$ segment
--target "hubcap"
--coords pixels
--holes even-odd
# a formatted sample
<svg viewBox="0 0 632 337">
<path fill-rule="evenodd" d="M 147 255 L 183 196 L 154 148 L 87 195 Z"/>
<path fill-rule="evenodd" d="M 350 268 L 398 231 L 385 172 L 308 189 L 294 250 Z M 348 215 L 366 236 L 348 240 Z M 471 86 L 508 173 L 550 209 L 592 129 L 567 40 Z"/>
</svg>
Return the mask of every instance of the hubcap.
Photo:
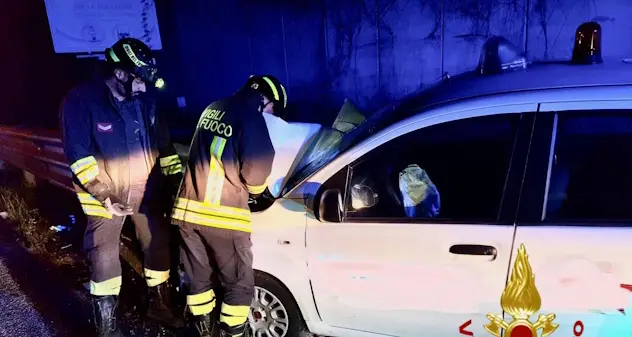
<svg viewBox="0 0 632 337">
<path fill-rule="evenodd" d="M 252 301 L 251 308 L 248 318 L 250 332 L 249 336 L 258 337 L 285 337 L 288 331 L 289 325 L 289 320 L 286 308 L 276 296 L 265 289 L 259 287 L 255 287 L 255 293 Z"/>
</svg>

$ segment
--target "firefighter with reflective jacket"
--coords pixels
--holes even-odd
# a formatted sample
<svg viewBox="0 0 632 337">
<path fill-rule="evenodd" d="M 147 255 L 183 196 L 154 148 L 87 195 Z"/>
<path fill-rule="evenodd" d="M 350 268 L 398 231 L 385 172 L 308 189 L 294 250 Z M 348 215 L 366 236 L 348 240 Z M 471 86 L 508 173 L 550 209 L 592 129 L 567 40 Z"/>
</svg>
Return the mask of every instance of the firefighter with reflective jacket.
<svg viewBox="0 0 632 337">
<path fill-rule="evenodd" d="M 191 145 L 189 158 L 172 216 L 173 223 L 179 226 L 182 239 L 181 258 L 184 269 L 190 279 L 187 303 L 190 312 L 193 316 L 195 329 L 191 329 L 196 336 L 210 337 L 215 323 L 210 315 L 216 304 L 212 273 L 219 277 L 223 293 L 219 323 L 221 336 L 243 336 L 254 291 L 254 275 L 252 264 L 250 211 L 248 205 L 249 197 L 257 197 L 265 192 L 274 157 L 274 150 L 262 113 L 285 108 L 287 101 L 285 89 L 276 78 L 269 76 L 252 76 L 243 88 L 231 97 L 210 104 L 204 111 L 200 119 Z"/>
<path fill-rule="evenodd" d="M 183 326 L 184 319 L 174 314 L 171 308 L 171 288 L 168 281 L 170 273 L 169 222 L 166 217 L 172 198 L 166 190 L 175 194 L 182 176 L 182 165 L 169 136 L 165 121 L 156 115 L 155 101 L 146 92 L 149 86 L 161 87 L 165 82 L 158 77 L 150 48 L 137 39 L 123 38 L 106 51 L 106 72 L 104 78 L 78 86 L 67 95 L 61 109 L 61 125 L 65 154 L 68 159 L 79 201 L 87 218 L 87 226 L 84 236 L 84 246 L 91 264 L 90 291 L 93 303 L 97 336 L 123 336 L 116 326 L 115 311 L 122 281 L 119 255 L 120 237 L 125 217 L 131 217 L 144 254 L 144 274 L 149 290 L 148 317 L 166 325 Z"/>
</svg>

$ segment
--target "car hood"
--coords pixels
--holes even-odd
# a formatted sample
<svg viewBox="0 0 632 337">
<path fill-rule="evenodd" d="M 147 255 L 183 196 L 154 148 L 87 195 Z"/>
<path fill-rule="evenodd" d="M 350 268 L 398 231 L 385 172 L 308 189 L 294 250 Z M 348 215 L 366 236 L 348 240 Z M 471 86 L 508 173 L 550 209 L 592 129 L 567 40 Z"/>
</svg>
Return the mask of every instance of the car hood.
<svg viewBox="0 0 632 337">
<path fill-rule="evenodd" d="M 322 126 L 302 144 L 300 152 L 298 151 L 291 169 L 287 173 L 287 178 L 284 183 L 280 195 L 286 194 L 298 184 L 329 162 L 341 153 L 341 145 L 343 136 L 365 121 L 365 117 L 363 115 L 351 101 L 346 99 L 331 127 Z"/>
<path fill-rule="evenodd" d="M 275 198 L 279 197 L 292 172 L 304 155 L 315 137 L 321 131 L 322 126 L 318 124 L 304 123 L 289 123 L 280 118 L 270 114 L 264 114 L 265 120 L 268 130 L 275 152 L 275 154 L 271 172 L 268 178 L 268 189 Z"/>
<path fill-rule="evenodd" d="M 291 123 L 270 114 L 264 114 L 266 123 L 275 152 L 271 173 L 268 179 L 268 189 L 275 198 L 282 196 L 330 160 L 333 154 L 337 153 L 343 135 L 351 130 L 364 121 L 364 117 L 350 101 L 346 100 L 344 104 L 331 127 L 310 123 Z M 185 163 L 188 159 L 188 146 L 184 144 L 175 144 L 178 153 Z"/>
</svg>

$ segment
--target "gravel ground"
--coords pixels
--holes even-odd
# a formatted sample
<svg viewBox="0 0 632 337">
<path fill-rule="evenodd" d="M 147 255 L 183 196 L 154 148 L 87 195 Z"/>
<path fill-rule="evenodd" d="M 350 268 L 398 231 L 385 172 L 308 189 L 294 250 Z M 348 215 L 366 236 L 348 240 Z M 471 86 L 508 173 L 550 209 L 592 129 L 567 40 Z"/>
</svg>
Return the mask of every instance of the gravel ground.
<svg viewBox="0 0 632 337">
<path fill-rule="evenodd" d="M 54 336 L 51 332 L 48 326 L 33 305 L 28 297 L 24 294 L 15 280 L 11 276 L 3 258 L 10 250 L 8 247 L 0 246 L 0 337 L 19 336 L 31 336 L 50 337 Z"/>
<path fill-rule="evenodd" d="M 8 336 L 25 337 L 48 337 L 75 336 L 88 337 L 91 326 L 89 319 L 90 309 L 84 292 L 66 278 L 69 274 L 67 270 L 61 270 L 36 257 L 18 243 L 17 238 L 8 223 L 0 221 L 0 337 Z M 3 327 L 9 327 L 14 330 L 5 331 Z M 5 309 L 4 305 L 14 305 Z M 18 330 L 23 327 L 28 330 Z"/>
<path fill-rule="evenodd" d="M 34 256 L 18 243 L 8 224 L 0 220 L 0 337 L 92 337 L 91 307 L 87 292 L 83 286 L 76 270 L 61 270 Z M 121 329 L 127 336 L 150 337 L 173 337 L 182 334 L 170 331 L 145 320 L 142 315 L 145 289 L 143 280 L 124 264 L 124 284 L 121 294 L 121 302 L 119 306 L 119 322 Z"/>
<path fill-rule="evenodd" d="M 28 233 L 19 232 L 17 224 L 0 219 L 0 337 L 89 337 L 93 335 L 92 310 L 88 293 L 84 286 L 85 282 L 89 281 L 89 272 L 81 248 L 85 224 L 75 195 L 48 184 L 38 184 L 34 190 L 18 186 L 6 186 L 2 182 L 3 175 L 0 170 L 0 186 L 22 191 L 21 197 L 25 197 L 30 207 L 39 209 L 39 216 L 49 221 L 38 224 Z M 184 331 L 169 331 L 143 318 L 146 289 L 145 281 L 126 264 L 122 262 L 123 270 L 123 284 L 118 311 L 118 323 L 126 336 L 151 337 L 170 337 L 181 336 Z M 52 241 L 43 245 L 35 240 L 34 246 L 28 245 L 26 241 L 33 241 L 33 234 L 51 233 L 49 225 L 69 225 L 69 215 L 77 214 L 76 222 L 69 226 L 69 231 L 54 233 Z M 63 250 L 71 260 L 64 259 L 62 265 L 56 254 L 41 254 L 41 247 L 50 252 Z M 133 228 L 128 226 L 127 231 L 131 231 L 133 238 Z M 35 254 L 33 248 L 40 248 Z"/>
</svg>

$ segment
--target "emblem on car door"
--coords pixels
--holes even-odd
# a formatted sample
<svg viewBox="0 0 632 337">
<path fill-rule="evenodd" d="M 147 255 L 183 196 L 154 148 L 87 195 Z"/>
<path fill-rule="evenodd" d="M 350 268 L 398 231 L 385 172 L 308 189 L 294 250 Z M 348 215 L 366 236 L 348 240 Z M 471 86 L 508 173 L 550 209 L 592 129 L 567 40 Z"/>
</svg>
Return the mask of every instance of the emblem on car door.
<svg viewBox="0 0 632 337">
<path fill-rule="evenodd" d="M 523 336 L 536 336 L 538 330 L 542 329 L 541 337 L 545 337 L 550 335 L 558 328 L 558 324 L 553 323 L 556 317 L 555 313 L 545 314 L 540 314 L 536 322 L 534 324 L 528 319 L 537 312 L 541 306 L 541 298 L 535 284 L 535 278 L 528 260 L 525 246 L 521 244 L 515 261 L 511 273 L 510 279 L 502 293 L 500 302 L 502 309 L 510 315 L 513 319 L 510 323 L 506 322 L 501 315 L 488 313 L 487 318 L 491 321 L 483 327 L 493 336 L 500 337 L 501 333 L 501 329 L 505 331 L 504 336 L 514 337 Z"/>
</svg>

